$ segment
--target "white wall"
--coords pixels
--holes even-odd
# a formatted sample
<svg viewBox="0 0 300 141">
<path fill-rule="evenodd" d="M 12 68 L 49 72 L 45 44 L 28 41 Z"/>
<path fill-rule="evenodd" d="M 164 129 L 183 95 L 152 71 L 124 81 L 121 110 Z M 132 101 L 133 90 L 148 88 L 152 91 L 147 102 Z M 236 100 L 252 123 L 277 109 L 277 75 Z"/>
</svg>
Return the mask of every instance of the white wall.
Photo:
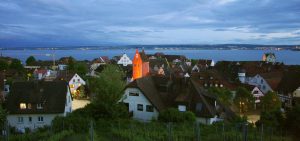
<svg viewBox="0 0 300 141">
<path fill-rule="evenodd" d="M 69 82 L 69 86 L 70 86 L 71 93 L 75 90 L 77 90 L 81 85 L 85 85 L 87 83 L 77 74 L 75 74 Z M 72 87 L 71 89 L 71 85 L 74 85 L 73 89 Z"/>
<path fill-rule="evenodd" d="M 118 64 L 122 64 L 124 66 L 128 66 L 126 65 L 132 64 L 132 62 L 129 57 L 125 54 L 123 54 L 123 55 L 117 63 Z"/>
<path fill-rule="evenodd" d="M 69 87 L 66 89 L 68 89 L 66 97 L 65 109 L 64 116 L 68 115 L 67 114 L 67 113 L 71 113 L 72 111 L 72 99 Z"/>
<path fill-rule="evenodd" d="M 293 96 L 296 97 L 300 97 L 300 87 L 299 87 L 293 92 Z"/>
<path fill-rule="evenodd" d="M 264 78 L 259 75 L 257 75 L 249 79 L 248 84 L 257 86 L 263 93 L 267 93 L 269 91 L 273 91 L 271 87 L 269 85 L 264 79 Z"/>
<path fill-rule="evenodd" d="M 8 122 L 10 126 L 15 127 L 19 130 L 24 130 L 26 128 L 34 129 L 40 127 L 42 127 L 46 125 L 50 126 L 53 119 L 57 116 L 63 116 L 63 114 L 18 114 L 14 115 L 8 115 L 7 118 Z M 23 122 L 21 123 L 18 122 L 18 117 L 23 117 Z M 43 122 L 39 122 L 38 119 L 39 116 L 42 116 L 43 118 Z M 29 122 L 29 117 L 33 118 L 31 122 Z"/>
<path fill-rule="evenodd" d="M 148 121 L 154 118 L 156 119 L 157 118 L 159 113 L 155 107 L 153 112 L 147 112 L 146 109 L 146 105 L 152 105 L 149 101 L 142 93 L 139 89 L 135 88 L 127 88 L 123 96 L 123 100 L 120 101 L 123 101 L 125 103 L 129 103 L 129 112 L 133 111 L 133 118 L 138 120 L 147 121 Z M 137 104 L 143 104 L 143 111 L 138 111 L 137 108 Z M 134 92 L 139 93 L 139 96 L 129 96 L 130 91 L 131 92 Z"/>
</svg>

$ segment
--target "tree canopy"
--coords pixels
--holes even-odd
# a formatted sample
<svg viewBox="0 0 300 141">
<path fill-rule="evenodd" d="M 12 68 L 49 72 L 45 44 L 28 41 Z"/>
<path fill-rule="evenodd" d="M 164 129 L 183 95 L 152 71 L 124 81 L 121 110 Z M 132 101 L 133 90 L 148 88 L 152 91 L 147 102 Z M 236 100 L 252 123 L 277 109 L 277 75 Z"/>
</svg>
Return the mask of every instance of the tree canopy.
<svg viewBox="0 0 300 141">
<path fill-rule="evenodd" d="M 7 70 L 9 66 L 7 61 L 0 59 L 0 71 Z"/>
<path fill-rule="evenodd" d="M 103 71 L 97 77 L 89 79 L 89 82 L 92 95 L 92 103 L 91 107 L 93 107 L 95 113 L 97 113 L 96 118 L 107 117 L 111 118 L 115 117 L 119 117 L 123 115 L 127 112 L 125 106 L 118 103 L 122 96 L 125 85 L 125 83 L 122 79 L 124 75 L 122 71 L 120 70 L 118 66 L 112 65 L 107 65 Z"/>
<path fill-rule="evenodd" d="M 10 69 L 19 70 L 17 71 L 22 71 L 24 68 L 20 60 L 16 59 L 13 59 L 9 67 Z"/>
<path fill-rule="evenodd" d="M 26 61 L 26 64 L 27 66 L 32 65 L 36 62 L 36 60 L 34 56 L 29 56 Z"/>
<path fill-rule="evenodd" d="M 236 94 L 234 100 L 235 105 L 239 108 L 241 112 L 245 112 L 252 108 L 252 107 L 254 104 L 254 98 L 252 94 L 247 89 L 243 87 L 239 87 L 238 89 L 237 87 Z"/>
<path fill-rule="evenodd" d="M 225 88 L 221 88 L 213 87 L 208 89 L 209 93 L 216 94 L 218 98 L 220 101 L 221 102 L 226 105 L 231 105 L 232 100 L 233 96 L 230 90 Z"/>
<path fill-rule="evenodd" d="M 263 107 L 263 111 L 270 111 L 277 110 L 281 108 L 281 102 L 279 98 L 276 94 L 277 93 L 273 92 L 270 91 L 262 97 L 262 102 L 261 100 Z"/>
</svg>

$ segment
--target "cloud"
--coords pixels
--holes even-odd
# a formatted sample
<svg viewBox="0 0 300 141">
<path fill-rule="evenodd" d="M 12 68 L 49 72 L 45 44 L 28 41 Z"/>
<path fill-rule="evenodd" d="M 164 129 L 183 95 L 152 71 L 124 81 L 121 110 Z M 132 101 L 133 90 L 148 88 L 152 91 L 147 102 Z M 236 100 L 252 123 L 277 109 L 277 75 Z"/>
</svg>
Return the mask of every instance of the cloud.
<svg viewBox="0 0 300 141">
<path fill-rule="evenodd" d="M 112 1 L 104 0 L 34 0 L 18 1 L 4 0 L 0 2 L 0 46 L 15 46 L 15 41 L 20 41 L 19 45 L 34 44 L 71 45 L 91 44 L 95 45 L 104 43 L 121 44 L 168 44 L 176 43 L 180 44 L 225 43 L 255 43 L 282 44 L 299 44 L 298 36 L 300 32 L 300 19 L 298 18 L 300 1 L 293 0 L 284 2 L 277 0 L 251 0 L 247 1 L 237 0 L 163 0 L 116 0 Z"/>
</svg>

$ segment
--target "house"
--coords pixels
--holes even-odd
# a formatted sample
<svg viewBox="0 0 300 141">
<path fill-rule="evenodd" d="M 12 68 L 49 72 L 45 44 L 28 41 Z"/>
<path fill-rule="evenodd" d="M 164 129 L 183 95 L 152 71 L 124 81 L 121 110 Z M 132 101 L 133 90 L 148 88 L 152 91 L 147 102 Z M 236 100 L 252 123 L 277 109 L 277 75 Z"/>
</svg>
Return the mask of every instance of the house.
<svg viewBox="0 0 300 141">
<path fill-rule="evenodd" d="M 254 85 L 258 87 L 263 93 L 267 93 L 269 91 L 275 91 L 277 88 L 282 78 L 283 73 L 280 71 L 276 72 L 274 72 L 258 74 L 253 77 L 248 78 L 247 84 L 252 85 Z"/>
<path fill-rule="evenodd" d="M 261 100 L 264 95 L 264 94 L 257 86 L 251 85 L 243 85 L 249 92 L 250 90 L 250 92 L 253 96 L 255 100 L 254 108 L 256 109 L 260 104 L 261 102 Z"/>
<path fill-rule="evenodd" d="M 71 73 L 64 72 L 60 72 L 59 76 L 55 79 L 60 80 L 64 80 L 68 82 L 70 89 L 70 91 L 72 95 L 76 95 L 80 93 L 79 87 L 87 84 L 86 83 L 76 72 L 75 74 Z"/>
<path fill-rule="evenodd" d="M 214 66 L 215 64 L 213 60 L 207 60 L 199 59 L 195 65 L 193 66 L 192 71 L 193 72 L 197 72 L 204 71 L 209 68 Z"/>
<path fill-rule="evenodd" d="M 124 103 L 132 114 L 132 118 L 142 121 L 149 121 L 153 119 L 157 119 L 159 113 L 166 109 L 171 108 L 178 108 L 178 110 L 182 112 L 189 111 L 194 112 L 197 117 L 197 121 L 202 122 L 200 123 L 210 124 L 217 121 L 230 118 L 229 114 L 227 114 L 230 110 L 219 103 L 219 102 L 213 94 L 208 94 L 198 82 L 188 78 L 174 78 L 173 77 L 174 81 L 168 77 L 160 76 L 146 76 L 134 80 L 126 86 L 125 91 L 120 101 Z"/>
<path fill-rule="evenodd" d="M 144 51 L 143 49 L 139 54 L 138 49 L 136 49 L 136 52 L 133 59 L 133 70 L 132 79 L 135 80 L 135 79 L 143 77 L 148 75 L 150 71 L 149 70 L 149 60 Z"/>
<path fill-rule="evenodd" d="M 49 76 L 49 73 L 47 69 L 35 69 L 33 73 L 34 80 L 35 79 L 39 80 L 44 79 L 48 74 Z"/>
<path fill-rule="evenodd" d="M 275 63 L 276 61 L 276 57 L 274 53 L 265 53 L 262 58 L 262 62 L 263 61 L 270 63 Z"/>
<path fill-rule="evenodd" d="M 25 132 L 26 127 L 32 130 L 40 127 L 47 126 L 51 125 L 52 120 L 57 116 L 65 116 L 72 111 L 72 98 L 70 94 L 70 90 L 67 82 L 63 81 L 26 81 L 24 82 L 17 82 L 13 83 L 11 87 L 11 91 L 8 95 L 7 102 L 7 109 L 8 113 L 7 118 L 8 123 L 11 127 L 15 127 L 19 132 Z"/>
<path fill-rule="evenodd" d="M 58 70 L 63 71 L 61 70 L 66 70 L 68 66 L 69 65 L 63 64 L 58 64 Z"/>
<path fill-rule="evenodd" d="M 90 65 L 90 69 L 89 74 L 91 76 L 95 76 L 95 70 L 101 65 L 105 65 L 109 63 L 110 63 L 109 58 L 106 56 L 102 56 L 93 60 L 92 61 Z"/>
<path fill-rule="evenodd" d="M 132 65 L 132 62 L 128 56 L 124 53 L 122 57 L 120 57 L 120 58 L 117 63 L 117 64 L 125 66 L 130 65 Z"/>
</svg>

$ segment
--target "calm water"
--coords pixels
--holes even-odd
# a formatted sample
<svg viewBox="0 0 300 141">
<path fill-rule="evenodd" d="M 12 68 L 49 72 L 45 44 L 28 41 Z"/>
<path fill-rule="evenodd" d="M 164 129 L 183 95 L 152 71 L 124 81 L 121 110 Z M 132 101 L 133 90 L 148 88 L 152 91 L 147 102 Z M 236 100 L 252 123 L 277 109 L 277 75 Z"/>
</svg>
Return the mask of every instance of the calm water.
<svg viewBox="0 0 300 141">
<path fill-rule="evenodd" d="M 54 52 L 57 59 L 61 57 L 68 56 L 72 56 L 78 60 L 91 60 L 98 57 L 103 56 L 107 56 L 111 58 L 117 55 L 121 55 L 125 52 L 129 57 L 133 58 L 135 51 L 134 49 L 128 50 L 114 49 L 116 50 L 54 50 L 56 51 L 48 50 L 3 50 L 2 53 L 3 56 L 8 56 L 20 59 L 23 61 L 28 57 L 35 54 L 35 58 L 42 60 L 49 60 L 53 58 L 43 55 L 44 54 L 52 53 Z M 148 54 L 153 54 L 157 52 L 162 52 L 165 54 L 173 54 L 184 55 L 189 58 L 194 59 L 212 59 L 216 61 L 224 60 L 235 61 L 257 61 L 261 60 L 263 54 L 270 51 L 256 50 L 156 50 L 153 49 L 144 51 Z M 271 51 L 276 54 L 277 61 L 282 62 L 289 65 L 293 65 L 297 64 L 300 65 L 300 51 L 293 51 L 286 50 L 282 51 Z"/>
</svg>

